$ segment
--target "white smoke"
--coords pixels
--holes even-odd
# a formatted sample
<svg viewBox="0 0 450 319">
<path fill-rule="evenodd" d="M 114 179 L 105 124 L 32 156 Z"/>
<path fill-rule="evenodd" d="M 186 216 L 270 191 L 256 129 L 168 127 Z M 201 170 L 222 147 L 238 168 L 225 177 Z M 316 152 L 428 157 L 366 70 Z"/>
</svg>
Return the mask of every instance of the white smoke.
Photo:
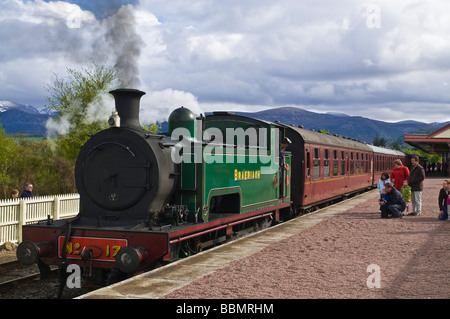
<svg viewBox="0 0 450 319">
<path fill-rule="evenodd" d="M 72 127 L 70 123 L 70 115 L 66 114 L 58 118 L 50 118 L 46 123 L 47 135 L 50 140 L 56 135 L 64 135 L 69 133 Z"/>
<path fill-rule="evenodd" d="M 114 98 L 108 93 L 103 93 L 97 95 L 94 99 L 87 107 L 86 111 L 85 124 L 89 124 L 98 121 L 106 121 L 111 113 L 115 110 Z"/>
<path fill-rule="evenodd" d="M 74 62 L 81 63 L 85 61 L 96 61 L 100 64 L 105 61 L 114 65 L 118 75 L 119 87 L 143 89 L 147 93 L 141 98 L 140 121 L 142 125 L 148 125 L 153 123 L 165 121 L 173 110 L 182 106 L 191 110 L 194 114 L 199 115 L 202 111 L 196 96 L 188 92 L 171 89 L 153 91 L 147 88 L 145 84 L 141 87 L 139 76 L 139 59 L 145 44 L 142 38 L 143 34 L 139 34 L 136 29 L 138 16 L 141 21 L 144 17 L 139 16 L 135 7 L 140 1 L 135 1 L 131 4 L 122 5 L 123 1 L 116 0 L 112 1 L 105 1 L 101 0 L 92 4 L 98 12 L 102 12 L 102 19 L 97 19 L 88 23 L 84 20 L 80 21 L 74 36 L 83 32 L 83 38 L 77 39 L 72 39 L 74 43 L 82 43 L 81 48 L 74 50 L 69 50 L 69 57 L 73 52 L 77 52 L 72 58 Z M 96 97 L 85 110 L 85 125 L 101 120 L 106 122 L 114 108 L 114 99 L 110 94 L 106 93 Z M 73 105 L 61 118 L 51 119 L 47 122 L 47 135 L 65 135 L 73 129 L 70 124 L 73 110 L 80 109 L 78 105 Z M 86 36 L 87 30 L 92 30 L 91 37 Z"/>
</svg>

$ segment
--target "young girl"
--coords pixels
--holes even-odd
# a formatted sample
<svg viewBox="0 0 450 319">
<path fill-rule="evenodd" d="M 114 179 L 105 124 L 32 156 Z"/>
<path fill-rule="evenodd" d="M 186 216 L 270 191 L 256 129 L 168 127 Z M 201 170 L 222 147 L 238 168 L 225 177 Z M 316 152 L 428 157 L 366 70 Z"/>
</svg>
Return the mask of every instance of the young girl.
<svg viewBox="0 0 450 319">
<path fill-rule="evenodd" d="M 388 182 L 391 183 L 392 183 L 390 179 L 389 178 L 389 174 L 387 172 L 383 172 L 381 175 L 381 179 L 379 181 L 377 185 L 377 187 L 379 190 L 381 196 L 383 194 L 384 184 Z"/>
<path fill-rule="evenodd" d="M 408 215 L 409 209 L 409 208 L 411 205 L 411 188 L 408 184 L 408 180 L 404 180 L 403 182 L 403 186 L 400 189 L 400 191 L 406 203 L 406 207 L 405 212 L 401 213 L 405 216 Z"/>
</svg>

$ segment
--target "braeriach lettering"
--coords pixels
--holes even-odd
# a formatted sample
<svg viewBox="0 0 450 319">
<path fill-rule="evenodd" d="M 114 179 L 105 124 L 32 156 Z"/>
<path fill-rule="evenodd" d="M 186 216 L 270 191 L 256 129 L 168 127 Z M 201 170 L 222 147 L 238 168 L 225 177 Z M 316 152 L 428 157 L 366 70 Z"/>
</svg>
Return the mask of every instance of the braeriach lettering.
<svg viewBox="0 0 450 319">
<path fill-rule="evenodd" d="M 248 180 L 260 179 L 261 175 L 261 171 L 259 170 L 248 170 L 240 171 L 237 169 L 235 169 L 234 175 L 234 179 L 235 181 Z"/>
</svg>

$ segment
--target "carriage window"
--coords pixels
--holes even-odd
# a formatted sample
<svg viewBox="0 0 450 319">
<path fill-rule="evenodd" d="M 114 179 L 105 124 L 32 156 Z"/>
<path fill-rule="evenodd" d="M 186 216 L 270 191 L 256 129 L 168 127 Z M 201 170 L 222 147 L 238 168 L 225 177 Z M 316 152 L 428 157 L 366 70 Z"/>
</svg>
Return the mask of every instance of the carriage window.
<svg viewBox="0 0 450 319">
<path fill-rule="evenodd" d="M 306 155 L 306 173 L 307 177 L 310 177 L 311 175 L 311 167 L 310 152 L 307 152 Z"/>
<path fill-rule="evenodd" d="M 349 170 L 351 175 L 355 174 L 354 173 L 354 154 L 352 151 L 350 154 L 350 168 Z"/>
<path fill-rule="evenodd" d="M 365 158 L 365 172 L 367 173 L 369 170 L 369 157 L 367 153 L 364 155 L 366 155 Z"/>
<path fill-rule="evenodd" d="M 341 176 L 345 176 L 346 172 L 345 170 L 346 166 L 346 162 L 345 153 L 344 151 L 341 151 L 341 163 L 340 174 Z"/>
<path fill-rule="evenodd" d="M 359 157 L 359 153 L 356 153 L 356 168 L 355 173 L 358 174 L 360 173 L 360 168 Z"/>
<path fill-rule="evenodd" d="M 320 179 L 320 149 L 314 149 L 313 166 L 313 179 Z"/>
<path fill-rule="evenodd" d="M 325 150 L 324 151 L 324 178 L 326 178 L 330 177 L 330 165 L 329 150 L 327 149 Z"/>
<path fill-rule="evenodd" d="M 333 176 L 337 176 L 338 174 L 338 151 L 334 150 L 333 153 Z"/>
<path fill-rule="evenodd" d="M 361 174 L 364 173 L 364 166 L 365 168 L 364 159 L 364 155 L 365 154 L 361 153 L 361 161 L 360 172 Z"/>
</svg>

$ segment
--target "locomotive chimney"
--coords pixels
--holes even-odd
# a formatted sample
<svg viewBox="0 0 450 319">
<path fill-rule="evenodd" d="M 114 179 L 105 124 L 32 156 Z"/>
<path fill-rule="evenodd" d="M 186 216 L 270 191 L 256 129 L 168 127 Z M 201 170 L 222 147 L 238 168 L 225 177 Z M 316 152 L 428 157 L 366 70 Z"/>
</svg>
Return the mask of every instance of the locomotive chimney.
<svg viewBox="0 0 450 319">
<path fill-rule="evenodd" d="M 140 98 L 146 93 L 141 91 L 133 89 L 118 89 L 108 92 L 113 95 L 115 99 L 115 106 L 117 111 L 120 118 L 120 126 L 138 130 L 142 130 L 142 126 L 140 124 L 139 120 Z"/>
</svg>

